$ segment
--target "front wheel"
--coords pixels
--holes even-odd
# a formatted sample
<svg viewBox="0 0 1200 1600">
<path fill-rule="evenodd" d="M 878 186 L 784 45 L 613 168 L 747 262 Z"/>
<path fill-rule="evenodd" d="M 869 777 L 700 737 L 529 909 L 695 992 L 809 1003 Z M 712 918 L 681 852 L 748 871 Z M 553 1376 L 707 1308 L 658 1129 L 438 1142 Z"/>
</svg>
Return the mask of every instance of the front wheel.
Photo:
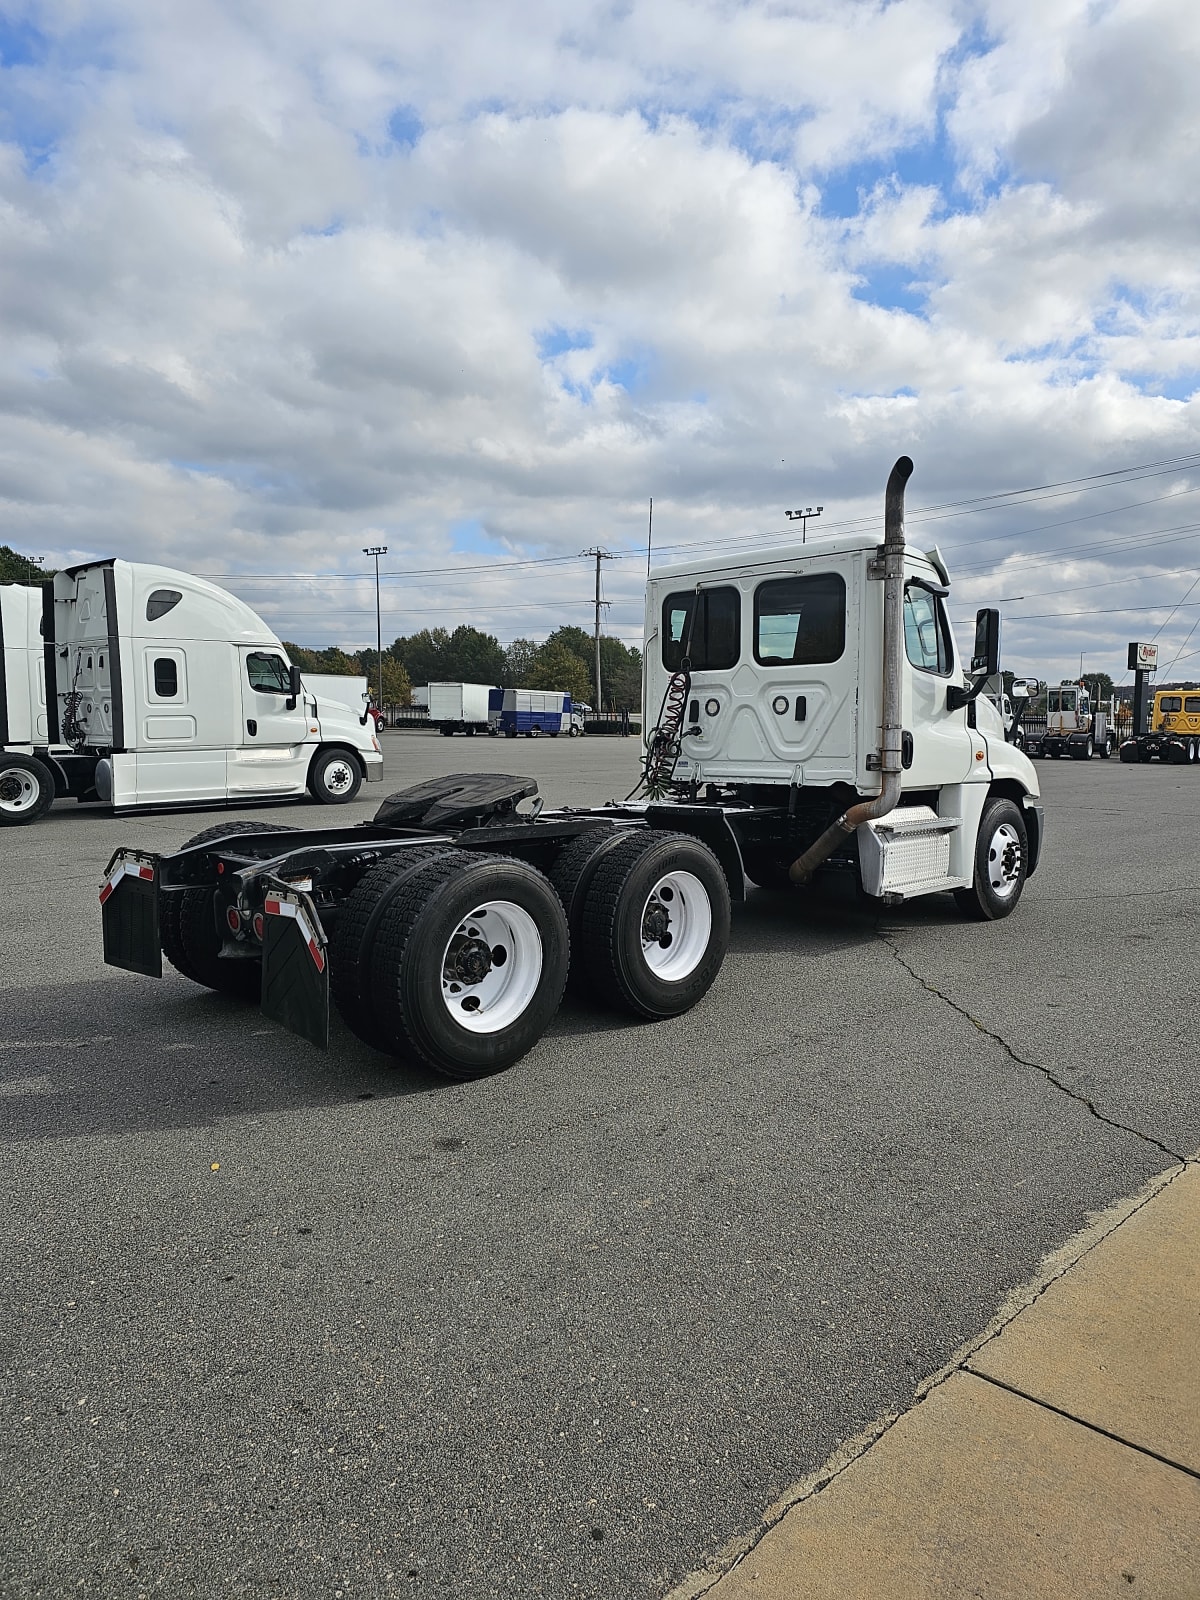
<svg viewBox="0 0 1200 1600">
<path fill-rule="evenodd" d="M 1027 878 L 1029 854 L 1027 830 L 1020 810 L 1014 801 L 996 796 L 985 804 L 976 841 L 974 879 L 971 887 L 954 891 L 957 904 L 967 917 L 981 921 L 998 920 L 1009 915 L 1018 903 Z"/>
<path fill-rule="evenodd" d="M 330 805 L 347 803 L 355 798 L 362 783 L 362 769 L 357 759 L 347 751 L 333 749 L 317 753 L 310 769 L 308 784 L 311 795 L 320 803 Z"/>
<path fill-rule="evenodd" d="M 17 753 L 0 753 L 0 825 L 15 826 L 37 821 L 48 812 L 55 798 L 55 784 L 53 774 L 45 764 L 36 758 Z"/>
<path fill-rule="evenodd" d="M 545 877 L 526 863 L 498 856 L 474 856 L 465 866 L 459 857 L 434 862 L 408 879 L 382 913 L 371 958 L 371 983 L 376 1021 L 389 1049 L 418 1057 L 444 1075 L 464 1081 L 503 1070 L 525 1055 L 541 1036 L 558 1007 L 566 981 L 569 957 L 568 927 L 558 896 Z"/>
<path fill-rule="evenodd" d="M 728 944 L 730 925 L 730 896 L 724 874 L 714 854 L 701 842 L 683 834 L 649 830 L 637 832 L 611 849 L 599 863 L 586 898 L 581 925 L 581 947 L 577 954 L 597 995 L 615 1007 L 651 1019 L 679 1015 L 691 1009 L 707 992 L 720 970 Z"/>
</svg>

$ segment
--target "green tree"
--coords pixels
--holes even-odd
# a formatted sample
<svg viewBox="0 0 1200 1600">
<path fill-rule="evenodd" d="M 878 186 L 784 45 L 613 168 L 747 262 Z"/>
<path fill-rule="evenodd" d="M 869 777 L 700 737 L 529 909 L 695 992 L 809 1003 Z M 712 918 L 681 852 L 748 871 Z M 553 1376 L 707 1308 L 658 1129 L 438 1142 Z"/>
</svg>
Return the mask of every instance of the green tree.
<svg viewBox="0 0 1200 1600">
<path fill-rule="evenodd" d="M 640 708 L 642 688 L 642 660 L 640 651 L 628 647 L 620 640 L 602 637 L 600 642 L 602 683 L 602 695 L 606 709 L 618 709 L 635 710 Z"/>
<path fill-rule="evenodd" d="M 505 668 L 505 655 L 497 639 L 470 626 L 462 625 L 455 629 L 450 638 L 448 651 L 453 670 L 448 680 L 498 685 Z"/>
<path fill-rule="evenodd" d="M 322 672 L 320 653 L 297 644 L 293 642 L 284 640 L 283 644 L 291 663 L 300 668 L 301 672 Z"/>
<path fill-rule="evenodd" d="M 534 641 L 527 639 L 519 639 L 512 642 L 505 651 L 505 663 L 503 672 L 499 681 L 501 686 L 506 688 L 527 687 L 528 674 L 533 670 L 537 657 L 539 647 Z"/>
<path fill-rule="evenodd" d="M 412 636 L 397 638 L 388 651 L 405 669 L 413 685 L 421 685 L 441 681 L 456 681 L 448 671 L 450 635 L 446 629 L 440 628 L 420 630 Z"/>
<path fill-rule="evenodd" d="M 19 553 L 6 545 L 0 545 L 0 582 L 14 582 L 22 584 L 40 584 L 43 579 L 53 575 L 53 569 L 45 569 L 37 562 Z"/>
<path fill-rule="evenodd" d="M 385 650 L 383 656 L 383 702 L 385 706 L 408 706 L 411 702 L 411 682 L 404 667 L 389 651 Z M 377 699 L 379 691 L 378 657 L 373 649 L 362 649 L 355 656 L 355 669 L 367 677 L 373 703 Z"/>
<path fill-rule="evenodd" d="M 590 703 L 592 691 L 587 669 L 575 654 L 552 636 L 538 651 L 536 659 L 524 686 L 532 689 L 559 690 L 570 694 L 572 700 Z"/>
</svg>

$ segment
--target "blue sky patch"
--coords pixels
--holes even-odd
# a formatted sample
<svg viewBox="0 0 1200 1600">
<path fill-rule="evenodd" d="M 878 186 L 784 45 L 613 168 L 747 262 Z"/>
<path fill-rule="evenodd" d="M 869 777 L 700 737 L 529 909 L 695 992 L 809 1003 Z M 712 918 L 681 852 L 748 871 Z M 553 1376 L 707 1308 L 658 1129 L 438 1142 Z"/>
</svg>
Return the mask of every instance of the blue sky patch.
<svg viewBox="0 0 1200 1600">
<path fill-rule="evenodd" d="M 483 524 L 478 519 L 472 518 L 458 522 L 450 528 L 451 553 L 494 553 L 495 545 Z"/>
<path fill-rule="evenodd" d="M 403 105 L 396 108 L 388 119 L 387 130 L 392 144 L 397 147 L 411 149 L 419 142 L 424 132 L 424 125 L 415 108 L 408 105 Z"/>
<path fill-rule="evenodd" d="M 28 22 L 9 20 L 0 15 L 0 65 L 5 69 L 36 64 L 43 60 L 48 50 L 48 41 L 45 35 Z"/>
<path fill-rule="evenodd" d="M 927 315 L 928 288 L 915 278 L 912 268 L 891 263 L 882 263 L 860 271 L 857 275 L 859 280 L 852 291 L 852 297 L 888 310 L 902 310 L 922 317 Z"/>
<path fill-rule="evenodd" d="M 568 329 L 555 324 L 535 334 L 539 359 L 543 361 L 551 361 L 565 353 L 575 350 L 591 349 L 594 345 L 594 338 L 589 329 Z"/>
</svg>

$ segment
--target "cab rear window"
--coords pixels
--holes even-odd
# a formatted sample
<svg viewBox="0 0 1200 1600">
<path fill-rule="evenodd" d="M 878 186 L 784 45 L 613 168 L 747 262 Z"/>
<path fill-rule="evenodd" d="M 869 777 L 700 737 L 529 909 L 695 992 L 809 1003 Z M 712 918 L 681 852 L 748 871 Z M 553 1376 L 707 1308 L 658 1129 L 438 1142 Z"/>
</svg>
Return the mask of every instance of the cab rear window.
<svg viewBox="0 0 1200 1600">
<path fill-rule="evenodd" d="M 692 670 L 726 670 L 736 665 L 740 657 L 740 629 L 741 595 L 735 587 L 682 591 L 668 595 L 663 604 L 661 634 L 661 652 L 664 667 L 671 671 L 678 670 L 686 657 Z"/>
<path fill-rule="evenodd" d="M 772 580 L 760 584 L 755 595 L 755 659 L 763 665 L 813 665 L 835 662 L 844 654 L 846 634 L 846 588 L 844 580 L 837 572 Z"/>
<path fill-rule="evenodd" d="M 1160 711 L 1167 713 L 1176 713 L 1182 710 L 1182 697 L 1178 695 L 1166 695 L 1160 697 L 1159 704 Z"/>
</svg>

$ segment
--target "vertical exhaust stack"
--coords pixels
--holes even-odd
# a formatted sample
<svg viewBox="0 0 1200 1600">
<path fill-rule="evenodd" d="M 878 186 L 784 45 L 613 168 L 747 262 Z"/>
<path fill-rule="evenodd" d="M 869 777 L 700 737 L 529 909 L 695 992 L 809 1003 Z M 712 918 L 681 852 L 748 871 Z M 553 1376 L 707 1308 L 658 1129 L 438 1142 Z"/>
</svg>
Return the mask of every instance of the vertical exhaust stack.
<svg viewBox="0 0 1200 1600">
<path fill-rule="evenodd" d="M 894 809 L 900 798 L 902 774 L 902 664 L 903 660 L 904 490 L 913 470 L 913 461 L 904 455 L 896 461 L 888 478 L 885 500 L 883 663 L 881 727 L 881 791 L 876 798 L 858 803 L 839 816 L 789 868 L 789 878 L 798 885 L 808 882 L 812 874 L 862 823 L 882 817 Z"/>
</svg>

